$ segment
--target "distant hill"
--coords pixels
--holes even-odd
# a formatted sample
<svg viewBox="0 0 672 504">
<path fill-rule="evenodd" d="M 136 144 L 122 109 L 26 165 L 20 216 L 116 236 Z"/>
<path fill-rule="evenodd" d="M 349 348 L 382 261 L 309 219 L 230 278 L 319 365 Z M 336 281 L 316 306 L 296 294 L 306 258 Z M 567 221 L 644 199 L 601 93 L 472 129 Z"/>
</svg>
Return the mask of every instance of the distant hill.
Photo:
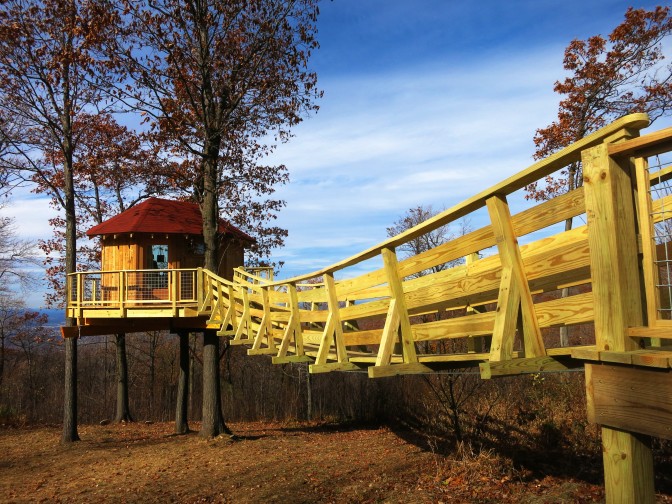
<svg viewBox="0 0 672 504">
<path fill-rule="evenodd" d="M 64 325 L 65 319 L 65 314 L 63 309 L 38 309 L 39 312 L 48 316 L 48 327 L 59 327 Z"/>
</svg>

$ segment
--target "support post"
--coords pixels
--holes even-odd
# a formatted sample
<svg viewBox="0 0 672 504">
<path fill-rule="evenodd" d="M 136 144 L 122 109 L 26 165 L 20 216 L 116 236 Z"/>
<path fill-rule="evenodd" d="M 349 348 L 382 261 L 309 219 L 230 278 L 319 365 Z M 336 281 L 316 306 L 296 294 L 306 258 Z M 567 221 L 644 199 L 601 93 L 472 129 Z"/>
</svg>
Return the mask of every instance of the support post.
<svg viewBox="0 0 672 504">
<path fill-rule="evenodd" d="M 178 382 L 176 405 L 175 430 L 175 434 L 185 434 L 190 431 L 188 423 L 189 375 L 190 368 L 189 355 L 189 334 L 186 330 L 178 332 L 179 342 L 179 356 L 180 370 Z"/>
<path fill-rule="evenodd" d="M 502 265 L 502 284 L 498 301 L 498 315 L 495 322 L 491 360 L 495 361 L 511 359 L 513 347 L 513 340 L 519 313 L 522 323 L 522 337 L 524 345 L 525 357 L 542 357 L 546 354 L 529 286 L 516 236 L 514 232 L 507 200 L 504 196 L 495 195 L 486 201 Z"/>
<path fill-rule="evenodd" d="M 638 246 L 635 222 L 633 187 L 630 175 L 629 159 L 623 160 L 621 165 L 609 157 L 606 143 L 582 152 L 587 220 L 591 262 L 592 289 L 594 298 L 596 346 L 598 351 L 606 350 L 620 352 L 635 350 L 639 342 L 627 335 L 628 326 L 641 326 L 643 317 L 638 262 Z M 607 503 L 655 503 L 653 460 L 650 444 L 650 438 L 606 426 L 602 426 L 602 441 L 606 499 Z M 586 366 L 588 402 L 594 401 L 589 378 L 592 374 L 592 363 Z"/>
</svg>

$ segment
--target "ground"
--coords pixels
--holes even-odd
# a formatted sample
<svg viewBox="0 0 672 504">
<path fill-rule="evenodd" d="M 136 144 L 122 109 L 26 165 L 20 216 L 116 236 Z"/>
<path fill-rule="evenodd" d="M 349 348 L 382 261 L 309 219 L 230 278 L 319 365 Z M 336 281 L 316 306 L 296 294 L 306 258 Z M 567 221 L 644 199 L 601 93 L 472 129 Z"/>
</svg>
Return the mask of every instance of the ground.
<svg viewBox="0 0 672 504">
<path fill-rule="evenodd" d="M 443 503 L 478 502 L 529 504 L 604 501 L 601 486 L 566 478 L 532 475 L 490 452 L 475 453 L 464 447 L 448 456 L 438 455 L 433 446 L 408 432 L 392 430 L 386 427 L 339 426 L 324 424 L 237 423 L 230 426 L 239 439 L 224 436 L 205 441 L 195 433 L 181 436 L 172 435 L 173 423 L 144 424 L 80 425 L 81 441 L 67 446 L 59 444 L 60 428 L 9 428 L 0 430 L 0 501 L 5 502 L 181 502 L 290 503 Z M 672 502 L 669 497 L 659 496 L 659 502 Z"/>
</svg>

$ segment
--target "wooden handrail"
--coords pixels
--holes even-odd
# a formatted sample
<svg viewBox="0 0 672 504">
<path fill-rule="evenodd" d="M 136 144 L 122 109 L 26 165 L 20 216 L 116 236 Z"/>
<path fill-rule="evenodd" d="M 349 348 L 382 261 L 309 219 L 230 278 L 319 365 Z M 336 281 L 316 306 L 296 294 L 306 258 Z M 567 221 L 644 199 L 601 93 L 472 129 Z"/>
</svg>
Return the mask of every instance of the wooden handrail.
<svg viewBox="0 0 672 504">
<path fill-rule="evenodd" d="M 413 239 L 456 221 L 474 211 L 485 206 L 486 200 L 496 195 L 508 195 L 540 179 L 549 175 L 573 162 L 581 161 L 581 151 L 604 142 L 623 129 L 642 129 L 649 125 L 649 116 L 644 113 L 635 113 L 623 117 L 550 156 L 533 164 L 524 170 L 406 231 L 377 244 L 355 255 L 313 272 L 296 276 L 287 279 L 268 282 L 270 286 L 301 282 L 328 273 L 332 273 L 380 255 L 383 249 L 393 249 Z"/>
<path fill-rule="evenodd" d="M 672 149 L 672 127 L 664 129 L 636 138 L 622 142 L 611 144 L 608 147 L 608 154 L 612 157 L 638 156 L 645 157 L 653 156 L 668 151 Z"/>
</svg>

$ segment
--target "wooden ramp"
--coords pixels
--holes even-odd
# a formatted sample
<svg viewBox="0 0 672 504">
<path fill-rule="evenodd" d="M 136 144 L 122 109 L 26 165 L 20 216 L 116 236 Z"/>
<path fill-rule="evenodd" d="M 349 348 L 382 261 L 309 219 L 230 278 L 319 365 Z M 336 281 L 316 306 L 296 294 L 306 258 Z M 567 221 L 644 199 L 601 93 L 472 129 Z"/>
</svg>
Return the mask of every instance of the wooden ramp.
<svg viewBox="0 0 672 504">
<path fill-rule="evenodd" d="M 169 270 L 166 288 L 139 296 L 142 277 L 155 271 L 81 272 L 70 277 L 69 314 L 80 319 L 79 335 L 135 327 L 217 329 L 219 335 L 231 338 L 231 344 L 250 346 L 249 355 L 271 354 L 275 363 L 310 362 L 311 373 L 367 368 L 370 378 L 480 365 L 482 377 L 564 369 L 595 358 L 598 352 L 616 349 L 595 336 L 595 321 L 601 305 L 598 290 L 611 297 L 611 284 L 621 270 L 642 271 L 643 287 L 631 285 L 646 298 L 646 305 L 628 334 L 623 350 L 649 349 L 653 353 L 672 337 L 669 289 L 661 288 L 660 270 L 666 267 L 667 242 L 654 235 L 656 227 L 665 227 L 670 220 L 666 208 L 672 208 L 672 195 L 658 196 L 656 189 L 669 179 L 672 168 L 668 164 L 651 173 L 648 159 L 671 150 L 670 130 L 638 138 L 636 131 L 649 123 L 645 115 L 635 114 L 624 118 L 410 230 L 327 268 L 286 280 L 274 281 L 254 270 L 237 270 L 232 282 L 204 270 Z M 626 160 L 628 192 L 616 196 L 610 187 L 596 187 L 591 181 L 591 167 L 585 163 L 586 185 L 513 215 L 507 200 L 513 193 L 597 151 L 603 152 L 606 164 Z M 395 248 L 478 212 L 489 224 L 413 257 L 400 259 Z M 624 218 L 617 196 L 631 201 L 629 259 L 602 253 L 619 225 L 605 221 Z M 562 326 L 573 328 L 573 346 L 560 347 L 555 328 Z M 604 285 L 596 282 L 595 260 L 604 261 Z M 365 274 L 353 275 L 349 272 L 373 262 L 374 266 Z M 573 217 L 575 228 L 564 232 L 564 221 Z M 596 167 L 596 181 L 602 181 L 603 169 Z M 632 365 L 646 366 L 649 361 L 639 358 Z"/>
</svg>

